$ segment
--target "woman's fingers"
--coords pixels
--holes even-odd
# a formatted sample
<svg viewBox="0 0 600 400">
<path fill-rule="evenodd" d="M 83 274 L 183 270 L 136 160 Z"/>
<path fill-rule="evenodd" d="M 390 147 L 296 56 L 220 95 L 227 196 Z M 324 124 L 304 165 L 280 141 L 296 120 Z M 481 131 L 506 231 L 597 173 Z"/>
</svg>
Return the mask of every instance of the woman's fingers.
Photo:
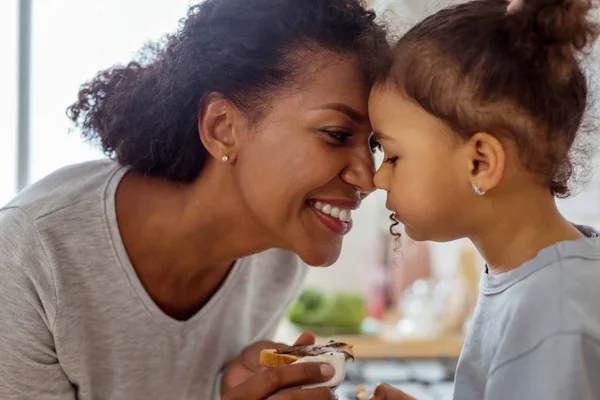
<svg viewBox="0 0 600 400">
<path fill-rule="evenodd" d="M 243 383 L 231 389 L 223 395 L 223 400 L 261 400 L 267 398 L 281 390 L 298 386 L 323 382 L 328 381 L 335 374 L 334 368 L 327 364 L 313 363 L 299 363 L 275 368 L 271 368 L 263 372 L 258 373 Z M 283 396 L 288 394 L 283 393 L 277 396 Z"/>
<path fill-rule="evenodd" d="M 286 392 L 269 398 L 269 400 L 337 400 L 338 398 L 336 394 L 327 388 L 318 388 L 314 389 L 305 389 L 291 390 Z"/>
</svg>

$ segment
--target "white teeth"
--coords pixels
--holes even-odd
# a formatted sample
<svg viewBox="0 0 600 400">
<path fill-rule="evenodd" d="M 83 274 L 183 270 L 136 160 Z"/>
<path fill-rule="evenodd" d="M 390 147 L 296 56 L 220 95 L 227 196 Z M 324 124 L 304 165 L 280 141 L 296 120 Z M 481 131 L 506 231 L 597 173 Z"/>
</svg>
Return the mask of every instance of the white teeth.
<svg viewBox="0 0 600 400">
<path fill-rule="evenodd" d="M 351 210 L 342 209 L 338 207 L 334 207 L 328 204 L 320 202 L 315 202 L 313 205 L 314 208 L 322 212 L 331 216 L 345 222 L 350 222 L 352 219 Z"/>
<path fill-rule="evenodd" d="M 340 219 L 345 222 L 349 222 L 352 221 L 352 217 L 351 212 L 350 210 L 343 210 L 340 214 Z"/>
<path fill-rule="evenodd" d="M 348 222 L 348 219 L 350 212 L 346 210 L 341 210 L 341 211 L 338 218 L 343 221 L 346 222 Z"/>
</svg>

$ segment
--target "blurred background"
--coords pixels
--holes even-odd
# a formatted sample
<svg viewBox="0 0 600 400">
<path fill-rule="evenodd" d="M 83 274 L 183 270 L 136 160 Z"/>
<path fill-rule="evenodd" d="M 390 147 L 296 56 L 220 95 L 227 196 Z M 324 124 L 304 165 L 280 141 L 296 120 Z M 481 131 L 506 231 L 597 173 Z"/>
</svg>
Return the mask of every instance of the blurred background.
<svg viewBox="0 0 600 400">
<path fill-rule="evenodd" d="M 350 396 L 356 384 L 363 383 L 369 388 L 379 381 L 392 382 L 419 399 L 451 399 L 453 370 L 477 295 L 477 287 L 482 261 L 469 243 L 464 241 L 440 244 L 414 242 L 407 238 L 395 243 L 388 231 L 388 212 L 383 208 L 385 193 L 376 193 L 368 198 L 360 210 L 354 214 L 355 227 L 345 240 L 343 254 L 332 268 L 311 270 L 303 294 L 283 322 L 276 338 L 290 343 L 303 329 L 313 329 L 323 341 L 331 337 L 356 343 L 357 361 L 349 372 L 347 382 L 339 391 L 341 396 Z M 188 8 L 189 0 L 1 0 L 0 5 L 0 173 L 0 204 L 5 203 L 26 185 L 65 165 L 102 157 L 101 153 L 82 141 L 76 132 L 71 133 L 64 109 L 75 100 L 80 85 L 100 70 L 117 63 L 127 63 L 146 41 L 157 39 L 174 30 Z M 368 2 L 389 25 L 399 33 L 427 14 L 451 2 L 431 0 L 376 0 Z M 597 173 L 577 197 L 559 202 L 562 210 L 574 222 L 600 227 L 600 173 Z M 590 62 L 589 73 L 595 77 L 600 70 L 600 62 Z"/>
</svg>

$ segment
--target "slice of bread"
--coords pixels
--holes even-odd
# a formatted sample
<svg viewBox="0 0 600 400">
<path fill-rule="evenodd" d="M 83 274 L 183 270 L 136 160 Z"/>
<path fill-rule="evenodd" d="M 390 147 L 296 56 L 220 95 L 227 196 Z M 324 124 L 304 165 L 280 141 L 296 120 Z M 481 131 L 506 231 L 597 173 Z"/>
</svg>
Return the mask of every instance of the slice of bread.
<svg viewBox="0 0 600 400">
<path fill-rule="evenodd" d="M 295 356 L 287 354 L 278 354 L 275 349 L 267 349 L 260 352 L 260 364 L 265 366 L 272 367 L 277 367 L 285 365 L 291 364 L 300 359 L 300 357 Z"/>
<path fill-rule="evenodd" d="M 370 397 L 367 390 L 365 386 L 361 385 L 359 385 L 356 389 L 356 394 L 355 399 L 358 400 L 368 400 L 371 398 Z"/>
<path fill-rule="evenodd" d="M 269 367 L 277 367 L 294 363 L 303 357 L 314 356 L 321 354 L 335 352 L 342 352 L 347 355 L 346 359 L 353 358 L 353 346 L 354 345 L 331 341 L 329 343 L 321 345 L 293 346 L 281 348 L 282 349 L 268 349 L 261 351 L 260 358 L 260 364 Z"/>
</svg>

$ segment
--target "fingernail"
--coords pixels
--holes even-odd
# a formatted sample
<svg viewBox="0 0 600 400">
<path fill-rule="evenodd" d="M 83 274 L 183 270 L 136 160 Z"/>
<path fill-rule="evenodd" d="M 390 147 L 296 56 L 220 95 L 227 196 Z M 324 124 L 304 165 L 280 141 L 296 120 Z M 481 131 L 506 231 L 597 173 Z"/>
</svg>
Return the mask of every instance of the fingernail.
<svg viewBox="0 0 600 400">
<path fill-rule="evenodd" d="M 333 377 L 335 373 L 335 370 L 331 365 L 327 364 L 322 364 L 320 367 L 321 375 L 324 377 Z"/>
<path fill-rule="evenodd" d="M 330 392 L 331 394 L 331 398 L 334 400 L 339 400 L 339 396 L 334 392 Z"/>
</svg>

